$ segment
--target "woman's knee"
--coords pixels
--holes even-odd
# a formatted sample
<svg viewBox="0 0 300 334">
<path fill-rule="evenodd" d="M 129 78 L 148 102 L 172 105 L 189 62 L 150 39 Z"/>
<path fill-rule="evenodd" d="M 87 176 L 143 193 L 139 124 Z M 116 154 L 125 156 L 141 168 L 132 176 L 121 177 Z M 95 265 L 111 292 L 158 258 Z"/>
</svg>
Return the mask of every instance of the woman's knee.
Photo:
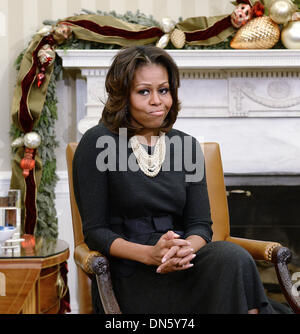
<svg viewBox="0 0 300 334">
<path fill-rule="evenodd" d="M 236 263 L 236 262 L 241 263 L 246 262 L 247 264 L 250 262 L 254 263 L 254 261 L 252 257 L 249 252 L 240 246 L 228 241 L 216 241 L 210 243 L 206 245 L 207 249 L 211 256 L 213 256 L 214 260 L 222 262 L 223 264 L 227 264 Z"/>
</svg>

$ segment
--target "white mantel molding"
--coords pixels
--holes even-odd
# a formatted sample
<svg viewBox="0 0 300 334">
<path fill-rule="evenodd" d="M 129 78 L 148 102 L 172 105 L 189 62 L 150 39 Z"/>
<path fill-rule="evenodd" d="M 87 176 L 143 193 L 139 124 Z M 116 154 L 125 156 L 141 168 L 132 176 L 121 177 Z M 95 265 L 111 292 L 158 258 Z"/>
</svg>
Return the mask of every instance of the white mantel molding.
<svg viewBox="0 0 300 334">
<path fill-rule="evenodd" d="M 278 49 L 272 49 L 270 50 L 166 50 L 173 58 L 180 69 L 235 69 L 248 68 L 263 69 L 280 68 L 284 69 L 289 68 L 300 68 L 300 50 Z M 105 68 L 110 66 L 112 59 L 119 50 L 108 50 L 57 50 L 57 54 L 63 59 L 63 68 Z"/>
</svg>

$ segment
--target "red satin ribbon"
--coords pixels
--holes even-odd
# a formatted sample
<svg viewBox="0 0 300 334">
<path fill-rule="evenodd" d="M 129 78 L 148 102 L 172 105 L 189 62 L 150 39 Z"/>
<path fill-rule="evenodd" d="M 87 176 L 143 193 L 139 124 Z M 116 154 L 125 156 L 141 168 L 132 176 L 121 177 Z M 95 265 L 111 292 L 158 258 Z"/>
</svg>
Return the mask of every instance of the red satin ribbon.
<svg viewBox="0 0 300 334">
<path fill-rule="evenodd" d="M 163 36 L 164 32 L 160 29 L 155 27 L 151 28 L 141 31 L 129 31 L 117 28 L 106 26 L 101 26 L 91 21 L 85 20 L 79 20 L 75 21 L 68 20 L 60 22 L 79 26 L 99 34 L 106 36 L 116 36 L 132 40 L 146 39 Z M 185 32 L 187 42 L 191 42 L 201 40 L 205 40 L 215 36 L 232 25 L 230 20 L 230 16 L 229 16 L 217 22 L 212 26 L 207 29 L 202 31 L 190 32 Z"/>
<path fill-rule="evenodd" d="M 23 130 L 25 134 L 32 131 L 34 125 L 34 121 L 30 114 L 27 104 L 27 100 L 30 88 L 35 80 L 37 71 L 38 63 L 38 59 L 37 55 L 40 49 L 46 44 L 54 45 L 54 40 L 52 36 L 45 36 L 40 42 L 37 47 L 34 51 L 32 55 L 33 59 L 33 63 L 29 71 L 24 78 L 21 83 L 22 95 L 20 100 L 19 119 L 19 123 Z M 33 235 L 37 219 L 36 204 L 36 185 L 34 175 L 34 168 L 25 179 L 26 187 L 25 202 L 24 200 L 25 210 L 24 233 Z M 34 159 L 36 151 L 35 149 L 33 156 L 33 160 Z"/>
<path fill-rule="evenodd" d="M 29 175 L 25 178 L 26 186 L 25 208 L 24 232 L 26 234 L 28 234 L 33 235 L 37 219 L 36 202 L 36 185 L 34 175 L 34 169 L 30 171 Z M 33 157 L 32 156 L 33 160 L 35 158 L 36 150 L 34 150 Z"/>
<path fill-rule="evenodd" d="M 19 122 L 25 134 L 26 133 L 31 132 L 33 128 L 34 123 L 32 118 L 28 110 L 27 101 L 29 90 L 32 84 L 35 79 L 37 70 L 38 63 L 38 59 L 37 55 L 40 49 L 46 44 L 54 45 L 54 40 L 52 36 L 45 36 L 40 42 L 37 47 L 34 51 L 32 55 L 33 59 L 33 63 L 31 68 L 23 79 L 21 83 L 22 92 L 22 96 L 20 102 L 19 118 Z"/>
<path fill-rule="evenodd" d="M 162 30 L 156 27 L 155 27 L 140 31 L 130 31 L 122 29 L 112 27 L 108 26 L 101 26 L 91 21 L 85 20 L 78 20 L 74 21 L 70 20 L 60 22 L 61 24 L 65 23 L 71 23 L 72 25 L 76 25 L 94 32 L 100 34 L 104 36 L 116 36 L 131 40 L 149 39 L 150 38 L 160 37 L 164 34 Z"/>
<path fill-rule="evenodd" d="M 189 42 L 206 40 L 207 39 L 215 36 L 222 32 L 224 30 L 232 26 L 231 19 L 230 15 L 217 22 L 212 26 L 205 30 L 198 31 L 194 32 L 185 32 L 186 37 L 186 41 Z"/>
</svg>

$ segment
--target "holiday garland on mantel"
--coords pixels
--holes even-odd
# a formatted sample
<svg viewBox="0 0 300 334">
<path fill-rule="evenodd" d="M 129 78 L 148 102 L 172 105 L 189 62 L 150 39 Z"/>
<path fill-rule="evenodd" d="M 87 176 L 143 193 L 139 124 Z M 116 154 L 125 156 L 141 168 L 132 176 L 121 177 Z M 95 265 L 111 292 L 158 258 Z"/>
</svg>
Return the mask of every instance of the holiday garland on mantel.
<svg viewBox="0 0 300 334">
<path fill-rule="evenodd" d="M 62 72 L 61 59 L 55 55 L 55 49 L 119 49 L 125 46 L 136 44 L 142 45 L 152 44 L 169 49 L 179 48 L 186 49 L 272 48 L 285 48 L 281 42 L 278 33 L 282 23 L 274 21 L 282 19 L 282 10 L 277 12 L 264 6 L 264 1 L 246 0 L 239 0 L 233 3 L 236 7 L 231 15 L 190 18 L 184 21 L 180 19 L 176 23 L 167 18 L 158 23 L 152 16 L 147 16 L 138 11 L 134 14 L 130 12 L 120 15 L 113 12 L 99 12 L 95 13 L 85 10 L 81 14 L 54 22 L 46 21 L 43 28 L 34 36 L 27 49 L 22 52 L 16 62 L 18 77 L 12 107 L 12 122 L 11 131 L 13 155 L 11 189 L 21 189 L 22 197 L 22 233 L 56 239 L 58 234 L 58 223 L 55 205 L 55 187 L 57 182 L 55 150 L 59 144 L 56 139 L 55 126 L 57 115 L 56 81 L 60 78 Z M 297 22 L 297 7 L 291 0 L 274 0 L 277 6 L 280 1 L 286 7 L 285 20 Z M 261 19 L 268 20 L 262 25 L 255 26 L 254 21 Z M 252 23 L 252 32 L 246 29 Z M 245 48 L 245 38 L 249 43 Z"/>
</svg>

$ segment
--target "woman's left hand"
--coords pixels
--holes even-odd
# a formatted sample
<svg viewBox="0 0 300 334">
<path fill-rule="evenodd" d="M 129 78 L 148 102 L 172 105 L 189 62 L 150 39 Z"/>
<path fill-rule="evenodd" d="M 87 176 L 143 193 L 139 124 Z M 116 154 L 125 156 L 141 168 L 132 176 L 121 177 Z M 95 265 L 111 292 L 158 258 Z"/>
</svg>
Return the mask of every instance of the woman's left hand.
<svg viewBox="0 0 300 334">
<path fill-rule="evenodd" d="M 175 258 L 173 257 L 162 264 L 158 267 L 156 272 L 162 274 L 164 274 L 176 271 L 180 271 L 188 269 L 192 267 L 193 265 L 194 264 L 189 262 L 187 263 L 182 265 L 178 265 L 181 260 L 181 258 Z M 193 257 L 194 259 L 194 256 Z"/>
<path fill-rule="evenodd" d="M 174 245 L 168 249 L 168 250 L 164 255 L 162 259 L 162 264 L 158 265 L 157 272 L 160 273 L 166 273 L 174 271 L 184 270 L 189 268 L 194 265 L 190 262 L 195 258 L 196 254 L 195 253 L 199 251 L 199 249 L 206 245 L 206 241 L 201 237 L 197 235 L 191 235 L 185 239 L 189 241 L 191 245 Z"/>
<path fill-rule="evenodd" d="M 187 246 L 174 246 L 169 249 L 169 250 L 164 256 L 162 260 L 162 264 L 157 268 L 157 272 L 160 273 L 166 273 L 174 271 L 184 270 L 189 268 L 193 266 L 193 264 L 189 262 L 191 261 L 195 258 L 196 254 L 194 254 L 194 250 L 191 247 Z"/>
</svg>

